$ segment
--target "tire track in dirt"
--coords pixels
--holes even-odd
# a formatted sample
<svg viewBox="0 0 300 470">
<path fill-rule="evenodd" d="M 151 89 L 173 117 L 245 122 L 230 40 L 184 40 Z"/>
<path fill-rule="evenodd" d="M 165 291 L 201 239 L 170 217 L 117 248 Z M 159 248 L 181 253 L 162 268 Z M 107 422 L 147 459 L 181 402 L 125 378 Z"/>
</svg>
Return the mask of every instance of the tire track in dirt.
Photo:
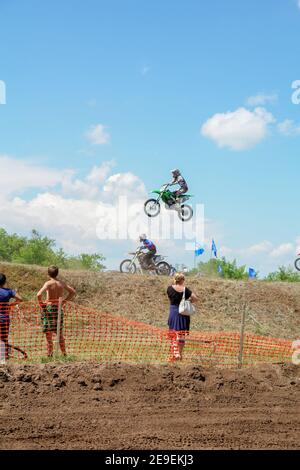
<svg viewBox="0 0 300 470">
<path fill-rule="evenodd" d="M 20 366 L 12 365 L 0 367 L 0 449 L 163 449 L 300 449 L 300 368 L 292 365 L 265 365 L 249 369 L 235 370 L 205 369 L 200 366 L 185 366 L 181 365 L 149 366 L 144 365 L 75 363 L 67 365 L 53 364 Z"/>
</svg>

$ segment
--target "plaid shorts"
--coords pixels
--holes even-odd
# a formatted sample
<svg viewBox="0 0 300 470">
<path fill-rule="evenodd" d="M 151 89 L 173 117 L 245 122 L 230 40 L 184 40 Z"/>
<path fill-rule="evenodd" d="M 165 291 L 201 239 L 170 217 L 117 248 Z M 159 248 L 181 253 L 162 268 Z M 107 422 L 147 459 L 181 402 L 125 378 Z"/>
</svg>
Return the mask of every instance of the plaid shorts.
<svg viewBox="0 0 300 470">
<path fill-rule="evenodd" d="M 57 332 L 58 309 L 58 305 L 54 304 L 48 304 L 43 307 L 43 312 L 41 317 L 42 323 L 42 329 L 43 333 L 52 332 Z M 63 325 L 63 310 L 61 313 L 61 320 L 60 331 L 62 331 Z"/>
</svg>

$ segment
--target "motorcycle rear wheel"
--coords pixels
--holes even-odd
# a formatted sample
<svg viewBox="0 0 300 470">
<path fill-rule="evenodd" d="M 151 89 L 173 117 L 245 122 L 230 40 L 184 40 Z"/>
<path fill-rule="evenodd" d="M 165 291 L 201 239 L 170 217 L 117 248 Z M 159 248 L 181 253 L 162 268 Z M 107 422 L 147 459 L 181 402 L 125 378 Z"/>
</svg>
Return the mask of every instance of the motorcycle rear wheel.
<svg viewBox="0 0 300 470">
<path fill-rule="evenodd" d="M 158 275 L 162 275 L 169 276 L 171 271 L 171 269 L 170 265 L 166 262 L 162 261 L 164 262 L 159 262 L 156 266 L 156 271 Z"/>
<path fill-rule="evenodd" d="M 191 206 L 182 204 L 180 211 L 179 210 L 178 215 L 181 221 L 189 221 L 193 216 L 193 210 Z"/>
</svg>

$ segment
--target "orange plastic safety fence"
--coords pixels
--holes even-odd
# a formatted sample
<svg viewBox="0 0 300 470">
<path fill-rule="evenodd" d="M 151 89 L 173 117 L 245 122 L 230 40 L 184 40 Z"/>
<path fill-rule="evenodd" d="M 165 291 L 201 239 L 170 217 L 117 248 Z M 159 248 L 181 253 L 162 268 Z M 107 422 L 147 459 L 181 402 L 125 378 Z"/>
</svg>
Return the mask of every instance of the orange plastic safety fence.
<svg viewBox="0 0 300 470">
<path fill-rule="evenodd" d="M 181 360 L 185 363 L 227 367 L 237 366 L 240 362 L 240 334 L 229 332 L 175 332 L 104 313 L 97 312 L 82 306 L 71 303 L 64 304 L 61 313 L 61 329 L 57 329 L 58 309 L 56 305 L 46 305 L 42 308 L 34 302 L 25 302 L 9 311 L 10 322 L 0 324 L 0 361 L 10 360 L 17 361 L 25 360 L 29 362 L 46 362 L 54 358 L 70 361 L 92 360 L 102 362 L 137 362 L 160 363 Z M 291 362 L 292 346 L 291 341 L 260 336 L 245 334 L 242 359 L 243 365 L 249 365 L 261 362 Z"/>
</svg>

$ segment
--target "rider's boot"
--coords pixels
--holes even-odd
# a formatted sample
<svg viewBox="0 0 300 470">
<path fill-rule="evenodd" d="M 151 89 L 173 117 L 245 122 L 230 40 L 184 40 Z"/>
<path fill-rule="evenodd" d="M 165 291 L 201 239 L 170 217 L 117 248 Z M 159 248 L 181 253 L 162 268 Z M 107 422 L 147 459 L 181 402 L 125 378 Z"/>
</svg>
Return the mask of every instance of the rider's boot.
<svg viewBox="0 0 300 470">
<path fill-rule="evenodd" d="M 173 208 L 178 209 L 180 209 L 181 203 L 180 204 L 180 199 L 178 197 L 174 197 L 172 202 L 171 206 L 173 206 Z"/>
<path fill-rule="evenodd" d="M 154 262 L 150 263 L 148 266 L 148 270 L 156 270 L 156 266 Z"/>
<path fill-rule="evenodd" d="M 174 197 L 170 197 L 168 200 L 168 205 L 169 207 L 175 204 L 176 204 L 177 199 Z"/>
</svg>

